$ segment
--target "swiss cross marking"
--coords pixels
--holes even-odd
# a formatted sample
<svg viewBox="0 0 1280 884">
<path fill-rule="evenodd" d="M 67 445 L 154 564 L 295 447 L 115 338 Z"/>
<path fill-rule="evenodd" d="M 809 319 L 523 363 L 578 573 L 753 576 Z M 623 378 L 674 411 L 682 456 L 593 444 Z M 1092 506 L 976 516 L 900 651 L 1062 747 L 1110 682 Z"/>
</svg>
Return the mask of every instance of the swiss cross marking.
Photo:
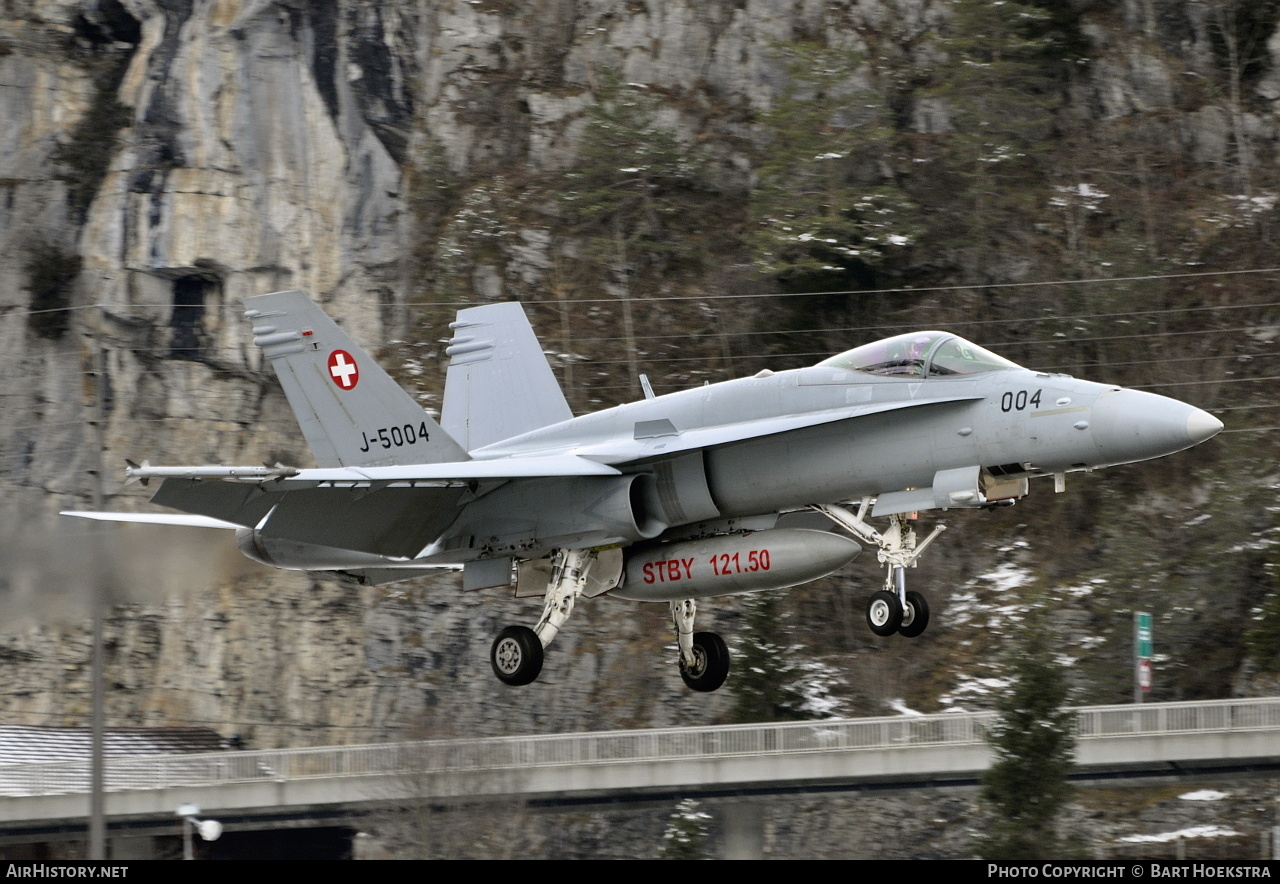
<svg viewBox="0 0 1280 884">
<path fill-rule="evenodd" d="M 352 390 L 359 381 L 359 371 L 356 362 L 346 351 L 339 349 L 332 352 L 328 358 L 328 370 L 335 383 L 343 390 Z"/>
</svg>

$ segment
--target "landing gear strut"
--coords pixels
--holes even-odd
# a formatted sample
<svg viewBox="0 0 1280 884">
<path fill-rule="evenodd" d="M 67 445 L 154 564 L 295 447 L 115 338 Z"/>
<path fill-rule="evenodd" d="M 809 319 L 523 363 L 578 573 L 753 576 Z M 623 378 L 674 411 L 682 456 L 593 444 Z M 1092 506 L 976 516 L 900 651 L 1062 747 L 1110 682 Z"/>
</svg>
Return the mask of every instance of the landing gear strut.
<svg viewBox="0 0 1280 884">
<path fill-rule="evenodd" d="M 717 634 L 709 632 L 693 632 L 693 625 L 696 613 L 695 600 L 671 601 L 671 609 L 679 647 L 679 667 L 681 676 L 687 686 L 694 691 L 707 692 L 715 691 L 723 684 L 729 671 L 730 657 L 726 644 Z"/>
<path fill-rule="evenodd" d="M 576 599 L 581 593 L 591 567 L 599 555 L 595 550 L 572 550 L 562 549 L 555 552 L 552 559 L 552 573 L 546 594 L 542 616 L 535 627 L 511 626 L 502 631 L 492 645 L 490 659 L 494 674 L 505 684 L 516 686 L 529 684 L 536 679 L 542 668 L 544 651 L 570 616 Z"/>
<path fill-rule="evenodd" d="M 876 635 L 887 636 L 896 632 L 907 637 L 916 637 L 923 633 L 929 622 L 929 608 L 924 596 L 918 592 L 906 590 L 905 569 L 915 566 L 917 559 L 934 539 L 945 530 L 946 525 L 939 525 L 919 544 L 907 514 L 890 515 L 890 528 L 883 534 L 863 520 L 871 500 L 864 497 L 856 515 L 843 507 L 826 504 L 812 506 L 859 538 L 878 547 L 877 560 L 887 568 L 884 588 L 871 596 L 868 602 L 866 615 L 868 626 Z"/>
</svg>

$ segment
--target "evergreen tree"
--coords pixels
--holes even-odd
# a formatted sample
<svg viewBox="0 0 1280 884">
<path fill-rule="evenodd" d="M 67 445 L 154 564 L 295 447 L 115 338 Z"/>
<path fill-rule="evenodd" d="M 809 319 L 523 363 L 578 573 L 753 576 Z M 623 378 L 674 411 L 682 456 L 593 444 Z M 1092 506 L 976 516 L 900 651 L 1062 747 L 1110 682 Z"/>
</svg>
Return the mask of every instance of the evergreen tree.
<svg viewBox="0 0 1280 884">
<path fill-rule="evenodd" d="M 1248 579 L 1254 594 L 1262 596 L 1260 603 L 1250 612 L 1254 627 L 1244 633 L 1245 646 L 1252 661 L 1262 672 L 1280 673 L 1280 597 L 1275 576 L 1280 570 L 1280 551 L 1273 545 L 1263 549 L 1247 551 L 1243 571 Z M 1271 507 L 1266 507 L 1270 532 L 1258 532 L 1263 534 L 1280 531 L 1280 514 Z"/>
<path fill-rule="evenodd" d="M 810 678 L 798 662 L 798 646 L 784 644 L 788 633 L 783 624 L 782 592 L 756 592 L 746 597 L 743 623 L 739 633 L 740 643 L 734 649 L 735 667 L 731 686 L 735 699 L 729 718 L 732 723 L 749 723 L 803 720 L 826 717 L 822 707 L 830 704 L 827 688 L 819 679 Z"/>
<path fill-rule="evenodd" d="M 608 74 L 594 104 L 589 108 L 576 163 L 565 175 L 565 188 L 560 197 L 566 220 L 583 240 L 587 257 L 597 265 L 615 293 L 620 297 L 624 342 L 633 393 L 639 391 L 639 368 L 632 300 L 659 286 L 661 280 L 679 265 L 698 266 L 699 250 L 690 247 L 690 231 L 700 213 L 694 205 L 700 192 L 701 169 L 695 155 L 681 143 L 659 97 L 639 87 L 623 84 L 616 75 Z"/>
<path fill-rule="evenodd" d="M 915 206 L 894 180 L 890 161 L 895 136 L 886 100 L 865 79 L 871 75 L 855 52 L 794 42 L 780 49 L 790 61 L 788 87 L 762 119 L 765 150 L 757 165 L 758 185 L 752 196 L 753 233 L 750 238 L 760 270 L 794 284 L 841 285 L 849 275 L 864 276 L 912 243 L 918 234 Z"/>
<path fill-rule="evenodd" d="M 1071 26 L 1033 2 L 977 0 L 950 0 L 950 14 L 933 44 L 940 57 L 913 98 L 932 103 L 944 117 L 938 138 L 915 142 L 922 172 L 911 188 L 926 205 L 930 230 L 926 238 L 969 278 L 980 278 L 1000 263 L 999 256 L 1009 250 L 1026 251 L 1026 239 L 1041 221 L 1050 197 L 1044 185 L 1053 172 L 1050 147 L 1056 114 L 1063 102 L 1068 68 L 1063 59 L 1075 45 Z"/>
<path fill-rule="evenodd" d="M 593 254 L 620 276 L 626 277 L 688 256 L 681 232 L 686 196 L 699 189 L 700 170 L 695 158 L 678 140 L 673 127 L 663 120 L 663 105 L 659 97 L 643 89 L 621 83 L 615 75 L 607 75 L 596 102 L 589 108 L 576 163 L 566 174 L 566 189 L 560 198 L 567 217 L 586 238 Z"/>
<path fill-rule="evenodd" d="M 40 336 L 52 340 L 60 339 L 68 330 L 70 323 L 69 305 L 73 286 L 82 266 L 82 257 L 64 251 L 61 246 L 50 242 L 38 242 L 31 247 L 24 268 L 27 278 L 25 288 L 31 295 L 31 311 L 27 318 L 29 327 Z"/>
<path fill-rule="evenodd" d="M 1074 791 L 1067 778 L 1074 764 L 1074 714 L 1064 706 L 1069 694 L 1065 668 L 1054 659 L 1057 643 L 1042 614 L 1033 614 L 1021 631 L 1010 659 L 1011 683 L 997 705 L 998 715 L 988 735 L 996 759 L 983 777 L 980 799 L 992 812 L 993 822 L 978 844 L 979 855 L 986 859 L 1016 860 L 1056 858 L 1069 848 L 1057 833 L 1057 819 Z"/>
<path fill-rule="evenodd" d="M 707 846 L 708 836 L 707 825 L 710 815 L 699 809 L 699 802 L 693 799 L 682 799 L 677 805 L 670 817 L 663 836 L 664 840 L 660 858 L 672 860 L 693 860 L 708 859 Z"/>
<path fill-rule="evenodd" d="M 89 104 L 85 113 L 49 157 L 58 169 L 54 176 L 68 184 L 68 202 L 76 218 L 82 221 L 105 178 L 112 160 L 120 146 L 119 130 L 132 125 L 132 109 L 117 101 L 113 77 L 107 77 L 98 83 L 93 100 Z"/>
</svg>

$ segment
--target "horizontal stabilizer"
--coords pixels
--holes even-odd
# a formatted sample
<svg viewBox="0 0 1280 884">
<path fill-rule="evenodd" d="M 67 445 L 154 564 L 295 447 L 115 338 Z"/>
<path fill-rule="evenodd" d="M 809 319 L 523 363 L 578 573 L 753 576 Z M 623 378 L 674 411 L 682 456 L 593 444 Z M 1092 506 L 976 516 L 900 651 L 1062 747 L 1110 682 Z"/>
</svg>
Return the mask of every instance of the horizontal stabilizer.
<svg viewBox="0 0 1280 884">
<path fill-rule="evenodd" d="M 442 488 L 393 487 L 368 489 L 321 487 L 289 492 L 260 528 L 263 535 L 399 558 L 414 558 L 451 525 L 458 515 L 457 501 L 468 491 L 465 487 Z"/>
<path fill-rule="evenodd" d="M 404 568 L 368 568 L 344 570 L 337 572 L 360 585 L 369 586 L 379 586 L 391 584 L 440 573 L 444 570 L 456 570 L 456 565 L 445 566 Z"/>
<path fill-rule="evenodd" d="M 284 494 L 277 483 L 271 483 L 269 492 L 264 486 L 235 482 L 177 478 L 165 478 L 152 498 L 152 503 L 234 524 L 240 527 L 257 527 L 283 498 Z"/>
</svg>

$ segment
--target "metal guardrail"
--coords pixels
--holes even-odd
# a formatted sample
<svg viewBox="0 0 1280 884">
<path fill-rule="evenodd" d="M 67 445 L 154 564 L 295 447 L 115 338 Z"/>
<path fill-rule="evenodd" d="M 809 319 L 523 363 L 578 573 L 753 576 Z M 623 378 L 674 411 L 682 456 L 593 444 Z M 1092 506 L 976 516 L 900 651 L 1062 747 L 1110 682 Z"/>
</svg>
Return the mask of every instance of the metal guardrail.
<svg viewBox="0 0 1280 884">
<path fill-rule="evenodd" d="M 144 790 L 189 786 L 350 777 L 397 776 L 457 772 L 525 770 L 538 767 L 707 759 L 741 756 L 865 750 L 891 750 L 982 743 L 993 712 L 814 721 L 782 724 L 722 726 L 511 737 L 421 741 L 349 746 L 109 758 L 106 767 L 107 791 Z M 1080 740 L 1177 734 L 1200 734 L 1280 729 L 1280 699 L 1275 698 L 1077 708 L 1077 733 Z M 88 791 L 88 761 L 0 765 L 0 797 L 74 794 Z"/>
<path fill-rule="evenodd" d="M 1094 707 L 1085 707 L 1077 710 L 1077 734 L 1080 738 L 1187 733 L 1234 732 L 1280 728 L 1280 698 L 1256 698 L 1252 699 Z"/>
</svg>

